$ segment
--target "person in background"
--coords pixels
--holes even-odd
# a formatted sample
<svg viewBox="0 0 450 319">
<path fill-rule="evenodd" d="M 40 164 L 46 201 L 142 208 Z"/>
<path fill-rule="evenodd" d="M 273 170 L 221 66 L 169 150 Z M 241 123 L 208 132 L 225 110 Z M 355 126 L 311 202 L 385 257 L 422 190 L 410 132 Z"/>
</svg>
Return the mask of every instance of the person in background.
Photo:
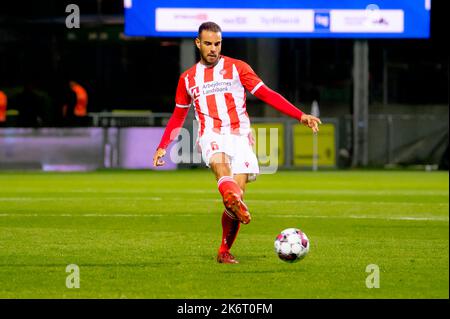
<svg viewBox="0 0 450 319">
<path fill-rule="evenodd" d="M 4 92 L 0 90 L 0 123 L 2 123 L 6 122 L 7 100 L 7 97 L 5 93 Z"/>
<path fill-rule="evenodd" d="M 74 109 L 74 115 L 80 117 L 86 116 L 87 114 L 88 95 L 86 89 L 78 83 L 74 81 L 70 81 L 70 86 L 71 90 L 75 93 L 76 99 L 76 103 Z"/>
</svg>

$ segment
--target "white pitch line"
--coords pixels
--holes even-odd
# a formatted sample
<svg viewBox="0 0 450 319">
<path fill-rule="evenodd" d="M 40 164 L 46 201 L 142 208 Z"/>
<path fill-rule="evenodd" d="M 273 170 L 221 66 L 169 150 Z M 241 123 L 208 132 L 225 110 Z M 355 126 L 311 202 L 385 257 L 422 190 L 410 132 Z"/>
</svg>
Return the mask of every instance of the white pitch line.
<svg viewBox="0 0 450 319">
<path fill-rule="evenodd" d="M 160 197 L 137 197 L 139 198 L 131 197 L 37 197 L 3 197 L 5 198 L 0 198 L 0 202 L 5 201 L 68 201 L 91 200 L 89 199 L 98 200 L 125 200 L 129 201 L 133 200 L 152 201 L 160 201 L 163 199 Z"/>
<path fill-rule="evenodd" d="M 250 190 L 249 192 L 253 193 L 272 194 L 280 194 L 278 193 L 287 194 L 312 195 L 361 195 L 376 196 L 380 195 L 387 196 L 410 195 L 428 196 L 445 195 L 449 195 L 449 190 L 426 190 L 428 191 L 420 190 L 411 190 L 407 191 L 403 190 L 342 190 L 303 190 L 281 189 L 276 188 L 272 190 Z"/>
<path fill-rule="evenodd" d="M 403 205 L 426 206 L 435 205 L 442 206 L 449 206 L 449 203 L 428 203 L 406 202 L 402 202 L 384 201 L 386 202 L 378 201 L 332 201 L 326 200 L 322 201 L 318 200 L 287 200 L 257 199 L 254 200 L 250 199 L 246 199 L 245 202 L 254 202 L 259 203 L 263 202 L 278 203 L 298 203 L 315 204 L 334 205 L 338 204 L 349 205 L 356 205 L 360 204 L 367 205 L 367 204 L 372 205 Z"/>
<path fill-rule="evenodd" d="M 311 215 L 276 214 L 266 216 L 264 217 L 275 218 L 288 218 L 311 219 L 317 218 L 320 219 L 371 219 L 388 220 L 411 221 L 435 221 L 448 222 L 449 218 L 444 216 L 442 217 L 434 216 L 436 217 L 424 217 L 402 216 L 395 217 L 391 216 L 375 216 L 361 215 L 339 216 Z M 146 218 L 157 217 L 191 217 L 198 216 L 200 215 L 186 214 L 116 214 L 48 214 L 0 214 L 0 217 L 142 217 Z"/>
<path fill-rule="evenodd" d="M 273 215 L 268 217 L 292 218 L 310 218 L 333 219 L 370 219 L 391 220 L 395 220 L 406 221 L 410 220 L 415 221 L 437 221 L 448 222 L 450 218 L 446 217 L 417 217 L 401 216 L 397 217 L 379 216 L 354 215 L 346 216 L 328 216 L 318 215 L 314 216 L 294 215 Z"/>
<path fill-rule="evenodd" d="M 376 196 L 380 195 L 385 196 L 417 195 L 422 196 L 442 196 L 449 195 L 449 190 L 367 190 L 339 190 L 321 189 L 317 190 L 305 189 L 280 188 L 270 189 L 252 189 L 248 191 L 255 194 L 287 194 L 310 195 L 357 195 Z M 153 193 L 186 194 L 216 194 L 217 190 L 212 189 L 178 189 L 174 190 L 170 189 L 156 189 L 134 190 L 110 189 L 105 191 L 88 189 L 84 190 L 51 190 L 52 193 L 84 193 L 107 194 L 144 194 Z M 43 190 L 21 189 L 21 192 L 26 192 L 31 193 L 36 192 L 40 192 Z"/>
<path fill-rule="evenodd" d="M 289 200 L 266 199 L 246 199 L 245 202 L 262 204 L 260 203 L 280 204 L 289 203 L 293 204 L 297 203 L 308 204 L 335 205 L 392 205 L 430 206 L 441 206 L 445 207 L 449 206 L 449 203 L 425 203 L 413 202 L 371 201 L 344 201 L 336 200 L 338 201 L 320 200 L 305 200 L 299 199 L 295 200 L 287 199 Z M 95 197 L 97 198 L 89 197 L 75 197 L 71 198 L 51 197 L 43 197 L 39 198 L 31 197 L 6 197 L 4 198 L 0 198 L 0 202 L 8 202 L 15 201 L 19 202 L 36 201 L 76 201 L 93 199 L 100 200 L 117 200 L 133 202 L 134 201 L 161 201 L 165 199 L 158 197 Z M 222 201 L 218 198 L 189 199 L 178 197 L 171 197 L 166 199 L 171 202 L 175 201 L 194 202 L 220 202 Z"/>
<path fill-rule="evenodd" d="M 41 214 L 0 214 L 0 217 L 160 217 L 175 216 L 177 217 L 192 216 L 194 215 L 187 214 L 183 214 L 177 215 L 169 214 L 165 215 L 161 214 Z"/>
<path fill-rule="evenodd" d="M 86 217 L 162 217 L 166 215 L 158 214 L 152 214 L 148 215 L 142 214 L 144 215 L 138 214 L 81 214 L 79 215 L 71 215 L 71 217 L 75 217 L 79 216 Z M 49 215 L 44 215 L 47 216 L 51 216 Z M 57 216 L 59 215 L 54 215 Z"/>
</svg>

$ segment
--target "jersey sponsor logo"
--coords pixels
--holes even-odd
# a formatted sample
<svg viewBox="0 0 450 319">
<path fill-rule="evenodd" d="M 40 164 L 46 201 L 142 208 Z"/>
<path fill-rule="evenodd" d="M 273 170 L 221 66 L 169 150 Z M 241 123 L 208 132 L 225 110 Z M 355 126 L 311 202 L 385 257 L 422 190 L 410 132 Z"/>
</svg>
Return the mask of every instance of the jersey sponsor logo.
<svg viewBox="0 0 450 319">
<path fill-rule="evenodd" d="M 193 86 L 195 87 L 190 88 L 191 95 L 193 99 L 193 100 L 197 100 L 198 99 L 200 95 L 200 91 L 198 86 Z"/>
<path fill-rule="evenodd" d="M 231 92 L 232 81 L 211 81 L 213 82 L 208 82 L 203 84 L 202 87 L 202 91 L 201 93 L 205 95 L 217 94 Z"/>
</svg>

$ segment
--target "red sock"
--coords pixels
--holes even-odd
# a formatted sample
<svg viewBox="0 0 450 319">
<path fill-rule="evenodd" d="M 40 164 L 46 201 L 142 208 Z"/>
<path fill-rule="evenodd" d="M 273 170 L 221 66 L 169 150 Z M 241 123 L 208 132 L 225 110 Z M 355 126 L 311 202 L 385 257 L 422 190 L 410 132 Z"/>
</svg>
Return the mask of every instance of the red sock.
<svg viewBox="0 0 450 319">
<path fill-rule="evenodd" d="M 240 228 L 240 224 L 239 220 L 238 220 L 233 217 L 225 210 L 223 213 L 222 218 L 222 230 L 223 230 L 221 246 L 220 245 L 219 251 L 220 253 L 227 252 L 230 250 L 237 236 L 238 232 Z"/>
<path fill-rule="evenodd" d="M 222 242 L 220 247 L 219 252 L 227 252 L 229 251 L 237 236 L 238 232 L 240 228 L 240 221 L 231 214 L 224 210 L 222 217 L 222 228 L 223 232 L 222 237 Z M 236 182 L 231 176 L 224 176 L 219 179 L 217 183 L 219 191 L 223 197 L 226 191 L 230 190 L 234 192 L 242 197 L 242 190 Z"/>
<path fill-rule="evenodd" d="M 242 191 L 241 189 L 234 179 L 230 176 L 224 176 L 219 179 L 217 183 L 219 191 L 223 197 L 225 192 L 229 190 L 230 190 L 241 196 L 242 196 Z"/>
</svg>

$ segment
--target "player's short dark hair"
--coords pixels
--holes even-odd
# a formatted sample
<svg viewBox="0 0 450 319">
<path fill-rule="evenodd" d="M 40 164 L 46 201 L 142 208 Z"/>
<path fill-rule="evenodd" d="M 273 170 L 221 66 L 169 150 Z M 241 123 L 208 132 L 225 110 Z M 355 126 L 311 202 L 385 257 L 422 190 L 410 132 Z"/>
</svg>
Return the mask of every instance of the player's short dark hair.
<svg viewBox="0 0 450 319">
<path fill-rule="evenodd" d="M 200 35 L 203 30 L 215 32 L 222 32 L 222 31 L 219 25 L 213 22 L 209 21 L 201 24 L 198 30 L 198 38 L 200 38 Z"/>
</svg>

